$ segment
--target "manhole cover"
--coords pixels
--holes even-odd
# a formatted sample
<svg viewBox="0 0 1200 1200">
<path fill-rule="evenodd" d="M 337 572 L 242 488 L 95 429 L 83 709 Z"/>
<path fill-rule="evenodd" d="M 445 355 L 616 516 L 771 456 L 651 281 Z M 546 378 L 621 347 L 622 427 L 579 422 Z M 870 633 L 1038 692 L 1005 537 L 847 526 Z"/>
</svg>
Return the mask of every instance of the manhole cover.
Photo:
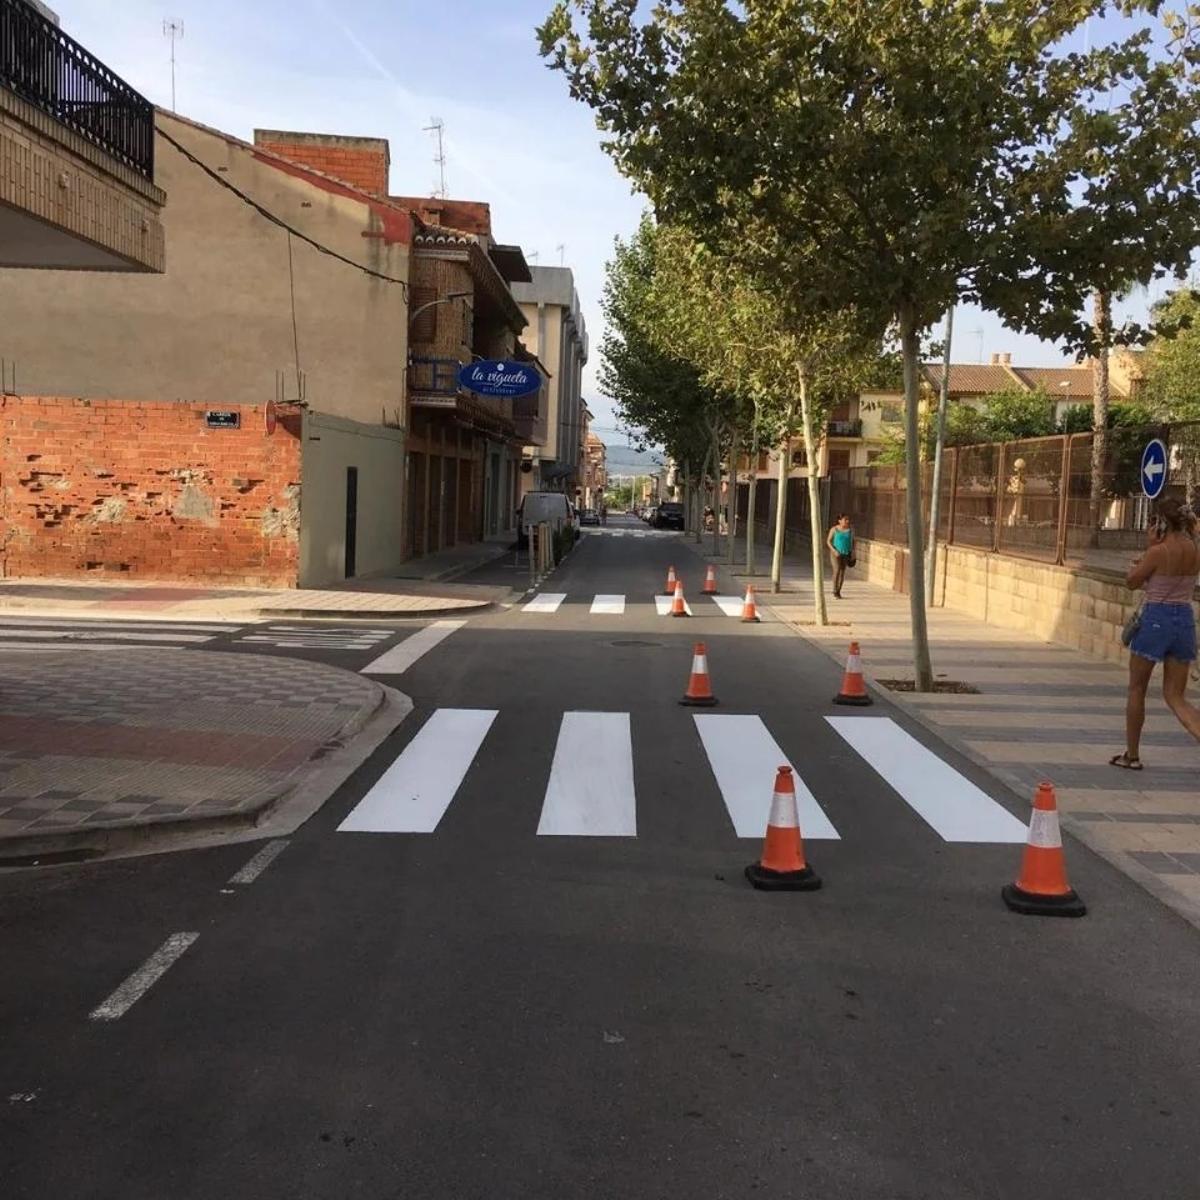
<svg viewBox="0 0 1200 1200">
<path fill-rule="evenodd" d="M 609 643 L 616 647 L 651 647 L 660 646 L 663 644 L 657 641 L 645 640 L 632 639 L 628 640 L 617 640 Z"/>
</svg>

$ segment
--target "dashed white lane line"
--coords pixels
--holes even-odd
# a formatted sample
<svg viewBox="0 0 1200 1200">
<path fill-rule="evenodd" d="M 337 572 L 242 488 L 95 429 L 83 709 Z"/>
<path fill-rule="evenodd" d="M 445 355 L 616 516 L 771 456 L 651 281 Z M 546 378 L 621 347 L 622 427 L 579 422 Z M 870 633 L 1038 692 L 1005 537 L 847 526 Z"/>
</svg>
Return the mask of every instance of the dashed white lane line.
<svg viewBox="0 0 1200 1200">
<path fill-rule="evenodd" d="M 524 605 L 522 611 L 534 613 L 555 613 L 567 597 L 565 593 L 542 593 L 535 596 L 528 604 Z"/>
<path fill-rule="evenodd" d="M 438 709 L 340 825 L 338 831 L 387 833 L 433 833 L 439 824 L 497 715 L 497 710 Z"/>
<path fill-rule="evenodd" d="M 402 642 L 392 647 L 361 669 L 360 673 L 375 674 L 402 674 L 424 655 L 467 622 L 463 620 L 440 620 L 422 628 Z"/>
<path fill-rule="evenodd" d="M 198 938 L 199 932 L 179 932 L 170 935 L 162 945 L 102 1003 L 89 1014 L 91 1020 L 115 1021 L 123 1016 L 184 953 Z"/>
<path fill-rule="evenodd" d="M 288 839 L 278 839 L 269 842 L 258 851 L 244 866 L 229 879 L 229 884 L 247 886 L 257 880 L 278 855 L 288 846 Z"/>
<path fill-rule="evenodd" d="M 537 831 L 538 835 L 636 836 L 636 806 L 629 713 L 566 712 L 563 716 Z"/>
<path fill-rule="evenodd" d="M 827 721 L 872 768 L 947 842 L 988 843 L 1021 843 L 1026 840 L 1027 826 L 888 717 L 826 717 Z"/>
<path fill-rule="evenodd" d="M 594 598 L 589 613 L 596 615 L 622 615 L 625 610 L 625 596 L 612 594 L 597 594 Z"/>
</svg>

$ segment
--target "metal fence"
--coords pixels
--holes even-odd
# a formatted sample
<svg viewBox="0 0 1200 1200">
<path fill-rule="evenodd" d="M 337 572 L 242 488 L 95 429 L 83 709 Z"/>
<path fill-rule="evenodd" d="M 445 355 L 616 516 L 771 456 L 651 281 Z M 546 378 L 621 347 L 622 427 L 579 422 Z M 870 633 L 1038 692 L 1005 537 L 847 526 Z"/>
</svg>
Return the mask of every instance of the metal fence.
<svg viewBox="0 0 1200 1200">
<path fill-rule="evenodd" d="M 154 177 L 154 110 L 151 103 L 75 41 L 23 0 L 0 0 L 0 84 L 150 180 Z"/>
<path fill-rule="evenodd" d="M 1151 505 L 1144 495 L 1140 476 L 1142 452 L 1149 438 L 1161 437 L 1168 446 L 1169 480 L 1163 494 L 1184 497 L 1200 508 L 1200 422 L 1115 428 L 1104 435 L 1094 464 L 1094 434 L 1086 433 L 948 448 L 944 458 L 939 515 L 939 537 L 943 542 L 1044 562 L 1125 571 L 1131 554 L 1144 546 Z M 905 472 L 903 466 L 871 466 L 830 471 L 828 500 L 830 514 L 849 512 L 860 537 L 899 544 L 907 543 Z M 923 514 L 927 526 L 930 509 L 932 464 L 923 465 Z"/>
</svg>

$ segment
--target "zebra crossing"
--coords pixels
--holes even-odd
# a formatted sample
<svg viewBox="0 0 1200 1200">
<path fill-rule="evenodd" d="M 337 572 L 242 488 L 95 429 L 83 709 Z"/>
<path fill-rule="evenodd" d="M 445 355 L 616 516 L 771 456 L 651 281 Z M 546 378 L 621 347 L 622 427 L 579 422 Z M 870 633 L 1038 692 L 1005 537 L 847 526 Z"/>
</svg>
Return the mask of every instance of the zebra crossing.
<svg viewBox="0 0 1200 1200">
<path fill-rule="evenodd" d="M 96 649 L 138 646 L 145 648 L 183 648 L 207 643 L 238 628 L 237 624 L 120 620 L 76 620 L 29 616 L 0 618 L 0 647 L 7 651 L 30 651 Z"/>
<path fill-rule="evenodd" d="M 699 615 L 716 616 L 708 604 L 715 605 L 721 616 L 740 619 L 743 611 L 744 598 L 740 596 L 718 595 L 701 595 L 698 600 Z M 520 606 L 520 612 L 536 615 L 553 615 L 560 612 L 568 599 L 568 592 L 542 592 L 535 595 L 526 603 Z M 625 615 L 627 610 L 627 596 L 623 594 L 594 594 L 587 611 L 591 615 Z M 674 597 L 663 594 L 657 594 L 652 597 L 658 617 L 670 615 Z M 689 616 L 696 615 L 689 601 L 685 597 L 684 606 Z M 578 611 L 569 605 L 568 610 L 572 612 Z"/>
<path fill-rule="evenodd" d="M 585 537 L 599 536 L 611 538 L 619 538 L 628 537 L 635 540 L 646 539 L 660 539 L 681 536 L 680 531 L 651 529 L 641 530 L 633 529 L 588 527 L 580 530 L 580 536 Z"/>
<path fill-rule="evenodd" d="M 639 803 L 655 803 L 637 795 L 633 733 L 629 713 L 571 711 L 563 714 L 549 768 L 543 765 L 544 797 L 534 836 L 637 837 Z M 829 726 L 927 826 L 946 843 L 1013 844 L 1025 841 L 1026 825 L 887 716 L 825 717 Z M 471 771 L 499 713 L 496 709 L 439 708 L 341 823 L 339 832 L 433 834 Z M 695 728 L 736 837 L 760 838 L 764 831 L 777 769 L 784 764 L 792 766 L 803 835 L 812 840 L 841 840 L 834 818 L 845 789 L 818 796 L 804 780 L 803 764 L 791 763 L 760 716 L 694 713 Z M 522 770 L 524 784 L 539 774 Z"/>
<path fill-rule="evenodd" d="M 371 650 L 395 634 L 396 630 L 350 626 L 294 625 L 287 624 L 258 627 L 236 639 L 239 643 L 270 645 L 280 648 L 330 650 Z"/>
</svg>

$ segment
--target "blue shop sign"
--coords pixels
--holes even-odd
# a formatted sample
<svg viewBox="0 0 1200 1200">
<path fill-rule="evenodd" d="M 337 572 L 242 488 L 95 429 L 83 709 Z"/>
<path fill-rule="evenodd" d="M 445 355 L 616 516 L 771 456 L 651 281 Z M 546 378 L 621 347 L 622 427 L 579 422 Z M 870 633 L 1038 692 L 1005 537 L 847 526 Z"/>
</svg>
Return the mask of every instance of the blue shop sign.
<svg viewBox="0 0 1200 1200">
<path fill-rule="evenodd" d="M 510 398 L 522 396 L 538 391 L 541 386 L 541 375 L 535 367 L 525 364 L 496 360 L 481 360 L 462 366 L 458 373 L 459 384 L 464 388 L 484 396 Z"/>
</svg>

